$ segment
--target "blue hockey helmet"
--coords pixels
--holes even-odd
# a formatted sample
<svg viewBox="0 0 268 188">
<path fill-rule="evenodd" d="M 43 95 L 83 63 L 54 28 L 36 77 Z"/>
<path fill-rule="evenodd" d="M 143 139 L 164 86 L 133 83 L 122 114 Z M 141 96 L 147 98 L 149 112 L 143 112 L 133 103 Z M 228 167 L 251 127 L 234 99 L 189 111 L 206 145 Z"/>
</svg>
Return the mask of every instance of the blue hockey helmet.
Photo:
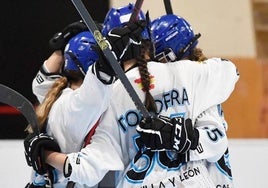
<svg viewBox="0 0 268 188">
<path fill-rule="evenodd" d="M 123 6 L 118 8 L 111 8 L 106 15 L 105 19 L 104 19 L 102 32 L 103 36 L 107 36 L 108 32 L 114 28 L 117 27 L 122 27 L 126 25 L 129 20 L 134 9 L 134 5 L 133 3 L 129 3 L 127 6 Z M 143 33 L 142 32 L 143 39 L 149 39 L 150 37 L 147 27 Z M 144 14 L 142 10 L 139 11 L 138 20 L 146 20 L 145 14 Z"/>
<path fill-rule="evenodd" d="M 92 34 L 88 31 L 84 31 L 76 35 L 72 38 L 69 41 L 65 48 L 64 53 L 65 61 L 64 70 L 65 72 L 72 71 L 79 71 L 84 75 L 85 75 L 88 69 L 92 64 L 98 60 L 98 54 L 93 50 L 92 46 L 97 44 Z"/>
<path fill-rule="evenodd" d="M 152 39 L 154 43 L 155 47 L 155 53 L 157 59 L 165 58 L 169 61 L 173 61 L 182 59 L 190 54 L 190 52 L 198 43 L 198 39 L 201 35 L 199 34 L 195 35 L 191 26 L 184 18 L 172 14 L 168 14 L 160 17 L 152 21 L 151 25 Z"/>
</svg>

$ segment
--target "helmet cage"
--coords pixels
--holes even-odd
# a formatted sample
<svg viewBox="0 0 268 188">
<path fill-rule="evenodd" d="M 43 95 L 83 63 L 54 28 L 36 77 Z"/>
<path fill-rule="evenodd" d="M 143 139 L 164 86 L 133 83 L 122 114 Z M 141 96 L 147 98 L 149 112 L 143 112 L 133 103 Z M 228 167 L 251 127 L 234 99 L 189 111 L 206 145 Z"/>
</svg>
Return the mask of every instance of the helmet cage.
<svg viewBox="0 0 268 188">
<path fill-rule="evenodd" d="M 167 62 L 172 62 L 176 60 L 177 58 L 177 57 L 171 48 L 168 48 L 166 49 L 162 52 L 159 53 L 155 55 L 155 59 L 159 60 L 158 61 L 166 63 Z"/>
</svg>

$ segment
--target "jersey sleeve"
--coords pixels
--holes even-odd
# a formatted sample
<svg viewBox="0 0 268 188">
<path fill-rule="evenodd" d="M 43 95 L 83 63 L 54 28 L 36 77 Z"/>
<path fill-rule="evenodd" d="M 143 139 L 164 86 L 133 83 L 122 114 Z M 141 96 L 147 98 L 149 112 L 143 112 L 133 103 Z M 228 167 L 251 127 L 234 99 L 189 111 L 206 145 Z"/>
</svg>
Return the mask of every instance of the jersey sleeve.
<svg viewBox="0 0 268 188">
<path fill-rule="evenodd" d="M 190 68 L 193 70 L 192 80 L 193 84 L 192 86 L 193 90 L 193 97 L 195 100 L 195 104 L 192 108 L 192 114 L 190 114 L 190 118 L 195 119 L 200 113 L 213 106 L 225 102 L 229 97 L 233 91 L 235 87 L 235 85 L 239 78 L 239 74 L 235 65 L 231 61 L 218 58 L 213 58 L 201 63 L 200 63 L 199 67 L 195 65 Z"/>
<path fill-rule="evenodd" d="M 40 104 L 44 99 L 46 94 L 51 87 L 55 81 L 57 79 L 61 77 L 61 75 L 60 74 L 56 74 L 50 73 L 49 72 L 46 68 L 44 63 L 33 80 L 32 83 L 32 89 L 33 93 L 37 98 Z"/>
<path fill-rule="evenodd" d="M 200 114 L 196 120 L 195 125 L 195 129 L 196 127 L 199 132 L 199 143 L 197 149 L 193 150 L 190 150 L 190 159 L 193 160 L 200 160 L 205 159 L 209 161 L 210 162 L 214 162 L 218 160 L 223 155 L 226 150 L 228 146 L 228 142 L 226 132 L 227 124 L 224 118 L 223 113 L 221 107 L 221 105 L 217 105 L 212 107 Z"/>
</svg>

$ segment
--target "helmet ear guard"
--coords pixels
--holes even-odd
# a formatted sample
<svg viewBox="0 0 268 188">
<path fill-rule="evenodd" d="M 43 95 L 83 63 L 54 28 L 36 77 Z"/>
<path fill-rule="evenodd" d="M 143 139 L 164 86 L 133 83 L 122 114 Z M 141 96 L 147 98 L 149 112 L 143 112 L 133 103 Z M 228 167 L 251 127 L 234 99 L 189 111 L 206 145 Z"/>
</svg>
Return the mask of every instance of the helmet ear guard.
<svg viewBox="0 0 268 188">
<path fill-rule="evenodd" d="M 195 35 L 191 40 L 188 45 L 187 45 L 179 51 L 178 56 L 177 58 L 180 59 L 187 53 L 185 52 L 190 52 L 190 48 L 191 49 L 194 47 L 192 46 L 196 46 L 198 38 L 202 37 L 201 36 L 201 34 L 199 33 Z"/>
<path fill-rule="evenodd" d="M 66 51 L 65 53 L 65 57 L 67 55 L 71 58 L 73 62 L 77 67 L 79 70 L 83 75 L 84 77 L 86 73 L 85 72 L 82 67 L 82 65 L 79 61 L 75 54 L 72 54 L 74 53 L 70 51 Z"/>
</svg>

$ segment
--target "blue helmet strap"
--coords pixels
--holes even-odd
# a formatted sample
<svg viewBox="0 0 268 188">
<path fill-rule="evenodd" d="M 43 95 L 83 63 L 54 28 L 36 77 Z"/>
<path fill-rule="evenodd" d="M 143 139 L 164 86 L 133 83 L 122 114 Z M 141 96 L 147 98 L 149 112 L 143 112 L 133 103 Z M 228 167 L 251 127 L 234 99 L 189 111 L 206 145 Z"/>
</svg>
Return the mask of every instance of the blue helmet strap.
<svg viewBox="0 0 268 188">
<path fill-rule="evenodd" d="M 75 64 L 78 68 L 80 72 L 81 72 L 84 77 L 86 74 L 83 69 L 82 66 L 82 65 L 75 55 L 71 52 L 70 51 L 66 51 L 68 52 L 64 52 L 69 55 Z"/>
<path fill-rule="evenodd" d="M 179 51 L 178 56 L 178 58 L 177 56 L 178 60 L 182 59 L 182 58 L 188 50 L 192 48 L 193 44 L 195 44 L 195 43 L 198 39 L 199 38 L 201 37 L 201 34 L 199 33 L 195 35 L 186 46 Z"/>
</svg>

